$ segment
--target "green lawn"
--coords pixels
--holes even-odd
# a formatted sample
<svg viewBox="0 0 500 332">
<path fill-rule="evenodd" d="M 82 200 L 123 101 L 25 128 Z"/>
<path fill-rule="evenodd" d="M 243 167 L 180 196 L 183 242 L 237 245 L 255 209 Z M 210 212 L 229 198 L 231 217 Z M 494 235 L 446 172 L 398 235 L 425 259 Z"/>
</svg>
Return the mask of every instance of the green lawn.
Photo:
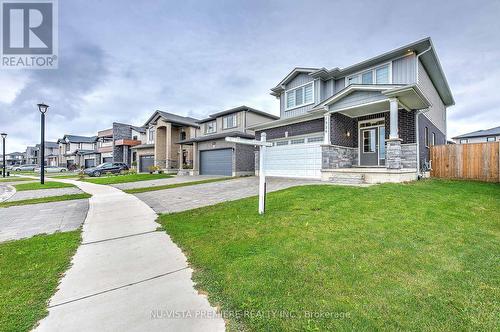
<svg viewBox="0 0 500 332">
<path fill-rule="evenodd" d="M 164 173 L 160 174 L 144 174 L 139 174 L 114 175 L 103 176 L 101 177 L 87 177 L 82 180 L 83 181 L 89 182 L 97 184 L 104 184 L 106 185 L 111 184 L 115 184 L 141 181 L 161 179 L 168 178 L 172 177 L 173 175 Z"/>
<path fill-rule="evenodd" d="M 14 182 L 27 181 L 31 181 L 34 180 L 29 178 L 13 177 L 8 177 L 4 178 L 0 177 L 0 182 Z"/>
<path fill-rule="evenodd" d="M 160 215 L 160 222 L 176 243 L 182 247 L 195 271 L 194 278 L 198 288 L 208 293 L 210 302 L 221 307 L 228 318 L 230 330 L 266 331 L 393 330 L 431 331 L 498 330 L 500 305 L 500 184 L 429 180 L 406 184 L 388 184 L 363 188 L 340 186 L 310 186 L 298 187 L 268 194 L 266 215 L 258 216 L 256 197 L 174 214 Z"/>
<path fill-rule="evenodd" d="M 54 182 L 48 181 L 43 184 L 43 185 L 38 182 L 30 183 L 25 183 L 13 185 L 17 191 L 37 190 L 44 189 L 52 189 L 63 188 L 76 187 L 72 184 L 65 183 L 59 182 Z"/>
<path fill-rule="evenodd" d="M 22 200 L 12 201 L 0 202 L 0 208 L 4 208 L 14 206 L 28 205 L 35 204 L 54 202 L 72 200 L 82 199 L 86 199 L 91 197 L 91 195 L 86 193 L 82 193 L 78 194 L 72 194 L 56 196 L 52 196 L 40 198 Z"/>
<path fill-rule="evenodd" d="M 208 183 L 227 180 L 233 179 L 235 178 L 228 177 L 224 178 L 218 178 L 195 181 L 179 183 L 171 184 L 167 185 L 153 186 L 141 188 L 136 188 L 123 190 L 124 192 L 133 194 L 134 193 L 139 193 L 153 191 L 169 189 L 180 187 L 195 185 Z"/>
<path fill-rule="evenodd" d="M 80 240 L 80 231 L 64 232 L 50 235 L 41 235 L 22 240 L 0 243 L 0 331 L 29 331 L 35 323 L 47 314 L 47 301 L 55 292 L 59 279 L 70 264 L 70 260 L 79 244 Z"/>
</svg>

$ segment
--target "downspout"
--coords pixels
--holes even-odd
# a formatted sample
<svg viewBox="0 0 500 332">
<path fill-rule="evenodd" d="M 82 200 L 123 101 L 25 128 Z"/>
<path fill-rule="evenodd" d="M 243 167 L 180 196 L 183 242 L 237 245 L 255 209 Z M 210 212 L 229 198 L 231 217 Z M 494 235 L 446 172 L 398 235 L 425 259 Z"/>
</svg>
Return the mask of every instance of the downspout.
<svg viewBox="0 0 500 332">
<path fill-rule="evenodd" d="M 420 152 L 419 131 L 419 120 L 418 122 L 419 115 L 423 113 L 423 111 L 422 110 L 418 110 L 415 115 L 416 135 L 416 150 L 417 148 L 416 159 L 417 164 L 416 171 L 417 179 L 421 179 L 420 166 Z M 420 53 L 416 55 L 416 83 L 418 86 L 419 82 L 419 77 L 418 73 L 419 65 L 419 60 L 420 56 L 421 56 L 432 49 L 432 45 L 427 48 L 427 49 Z"/>
</svg>

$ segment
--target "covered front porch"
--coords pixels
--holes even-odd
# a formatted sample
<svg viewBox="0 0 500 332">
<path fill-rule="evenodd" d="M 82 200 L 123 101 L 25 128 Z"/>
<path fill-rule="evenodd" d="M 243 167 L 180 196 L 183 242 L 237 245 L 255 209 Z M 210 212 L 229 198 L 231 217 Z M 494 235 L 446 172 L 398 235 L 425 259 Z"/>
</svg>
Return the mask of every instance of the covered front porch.
<svg viewBox="0 0 500 332">
<path fill-rule="evenodd" d="M 332 181 L 340 183 L 370 183 L 410 181 L 416 179 L 417 173 L 418 156 L 417 127 L 417 110 L 428 107 L 428 103 L 422 99 L 417 88 L 401 90 L 393 87 L 389 88 L 359 86 L 347 88 L 351 91 L 339 98 L 326 101 L 322 106 L 325 111 L 325 142 L 322 146 L 322 180 L 327 181 Z"/>
</svg>

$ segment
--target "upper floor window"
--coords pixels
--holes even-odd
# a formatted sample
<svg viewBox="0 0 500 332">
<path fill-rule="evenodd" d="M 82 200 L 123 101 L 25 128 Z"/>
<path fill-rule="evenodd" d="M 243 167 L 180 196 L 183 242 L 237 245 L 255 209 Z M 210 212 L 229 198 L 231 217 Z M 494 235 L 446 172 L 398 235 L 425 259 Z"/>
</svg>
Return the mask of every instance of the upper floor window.
<svg viewBox="0 0 500 332">
<path fill-rule="evenodd" d="M 216 124 L 216 120 L 205 123 L 205 133 L 209 134 L 211 133 L 215 133 L 217 131 Z"/>
<path fill-rule="evenodd" d="M 434 132 L 432 134 L 432 138 L 431 143 L 432 145 L 436 145 L 436 136 Z"/>
<path fill-rule="evenodd" d="M 487 137 L 487 140 L 485 141 L 490 142 L 494 142 L 495 141 L 495 137 L 493 136 Z"/>
<path fill-rule="evenodd" d="M 353 84 L 391 84 L 390 75 L 390 68 L 389 64 L 385 64 L 385 65 L 352 75 L 346 78 L 346 86 Z"/>
<path fill-rule="evenodd" d="M 237 121 L 236 114 L 233 114 L 223 117 L 223 129 L 225 129 L 237 127 Z"/>
<path fill-rule="evenodd" d="M 296 88 L 286 91 L 286 109 L 290 109 L 306 105 L 313 103 L 314 97 L 313 82 L 311 82 Z"/>
<path fill-rule="evenodd" d="M 424 142 L 426 147 L 430 146 L 429 145 L 429 131 L 428 127 L 425 127 L 424 134 Z"/>
<path fill-rule="evenodd" d="M 180 134 L 180 139 L 181 141 L 186 139 L 186 133 L 185 131 L 181 131 Z"/>
<path fill-rule="evenodd" d="M 149 142 L 153 142 L 154 140 L 155 131 L 154 128 L 150 128 L 148 131 L 148 138 Z"/>
</svg>

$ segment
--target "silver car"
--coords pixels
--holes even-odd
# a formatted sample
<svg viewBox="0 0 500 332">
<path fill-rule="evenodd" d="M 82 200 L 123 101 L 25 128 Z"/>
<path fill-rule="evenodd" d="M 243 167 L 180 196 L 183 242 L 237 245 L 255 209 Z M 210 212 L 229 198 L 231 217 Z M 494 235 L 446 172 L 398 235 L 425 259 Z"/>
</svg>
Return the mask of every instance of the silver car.
<svg viewBox="0 0 500 332">
<path fill-rule="evenodd" d="M 67 172 L 68 170 L 68 169 L 64 167 L 52 166 L 46 166 L 44 167 L 45 173 L 54 173 Z M 36 167 L 38 168 L 35 168 L 34 172 L 39 173 L 40 171 L 40 167 Z"/>
<path fill-rule="evenodd" d="M 18 165 L 13 167 L 12 170 L 17 171 L 33 171 L 39 166 L 35 164 L 26 164 L 24 165 Z"/>
</svg>

